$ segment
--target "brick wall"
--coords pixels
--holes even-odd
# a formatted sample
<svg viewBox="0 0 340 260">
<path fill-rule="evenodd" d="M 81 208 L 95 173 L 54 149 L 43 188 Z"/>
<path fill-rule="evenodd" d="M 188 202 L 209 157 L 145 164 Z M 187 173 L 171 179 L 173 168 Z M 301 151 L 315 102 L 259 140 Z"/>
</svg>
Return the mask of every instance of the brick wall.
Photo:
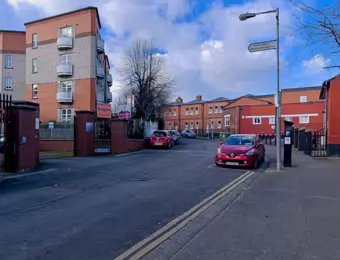
<svg viewBox="0 0 340 260">
<path fill-rule="evenodd" d="M 41 138 L 40 143 L 40 151 L 73 151 L 74 149 L 74 140 L 42 140 Z"/>
</svg>

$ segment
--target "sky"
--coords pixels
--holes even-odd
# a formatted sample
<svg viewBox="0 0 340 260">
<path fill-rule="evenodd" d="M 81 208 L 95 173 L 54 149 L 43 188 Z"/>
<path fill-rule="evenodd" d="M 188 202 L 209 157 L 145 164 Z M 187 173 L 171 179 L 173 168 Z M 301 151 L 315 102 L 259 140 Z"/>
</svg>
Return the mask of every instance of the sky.
<svg viewBox="0 0 340 260">
<path fill-rule="evenodd" d="M 163 50 L 171 76 L 175 79 L 175 86 L 176 90 L 173 94 L 174 98 L 181 96 L 185 102 L 195 99 L 195 95 L 202 95 L 203 100 L 208 100 L 219 97 L 233 98 L 247 94 L 271 94 L 275 92 L 277 84 L 276 63 L 276 50 L 252 53 L 248 52 L 248 45 L 255 42 L 272 40 L 276 39 L 276 25 L 275 14 L 260 15 L 242 22 L 238 18 L 241 13 L 250 12 L 259 12 L 280 8 L 280 62 L 281 88 L 288 88 L 317 86 L 338 73 L 337 69 L 326 70 L 322 68 L 331 64 L 331 60 L 320 53 L 314 53 L 302 50 L 303 43 L 296 35 L 294 29 L 294 14 L 298 10 L 286 0 L 139 0 L 0 0 L 0 29 L 15 30 L 25 30 L 24 23 L 41 18 L 89 6 L 97 6 L 103 27 L 102 32 L 111 64 L 113 77 L 116 81 L 111 89 L 115 99 L 119 92 L 118 76 L 116 70 L 120 63 L 125 51 L 137 39 L 152 40 L 156 47 Z M 317 2 L 311 0 L 313 5 L 326 4 L 337 0 L 324 0 Z"/>
</svg>

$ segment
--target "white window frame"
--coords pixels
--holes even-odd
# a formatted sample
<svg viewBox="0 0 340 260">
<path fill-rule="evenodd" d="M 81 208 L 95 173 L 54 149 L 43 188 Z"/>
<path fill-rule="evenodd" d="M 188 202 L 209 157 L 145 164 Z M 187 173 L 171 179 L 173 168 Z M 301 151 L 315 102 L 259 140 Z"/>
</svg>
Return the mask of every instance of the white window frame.
<svg viewBox="0 0 340 260">
<path fill-rule="evenodd" d="M 32 73 L 38 73 L 38 59 L 37 58 L 33 58 L 32 61 Z"/>
<path fill-rule="evenodd" d="M 63 64 L 67 64 L 71 65 L 72 63 L 72 55 L 70 54 L 62 54 L 64 55 L 60 55 L 60 63 Z"/>
<path fill-rule="evenodd" d="M 38 84 L 32 84 L 32 99 L 38 99 Z"/>
<path fill-rule="evenodd" d="M 11 77 L 5 77 L 5 89 L 8 90 L 12 90 L 13 88 L 13 78 Z"/>
<path fill-rule="evenodd" d="M 228 127 L 230 126 L 230 116 L 225 116 L 225 126 Z"/>
<path fill-rule="evenodd" d="M 73 82 L 71 81 L 62 81 L 61 83 L 60 81 L 59 87 L 59 91 L 62 92 L 72 92 L 73 86 Z"/>
<path fill-rule="evenodd" d="M 212 114 L 212 106 L 210 106 L 209 109 L 209 114 Z"/>
<path fill-rule="evenodd" d="M 194 128 L 194 123 L 192 122 L 190 122 L 190 129 L 193 130 Z"/>
<path fill-rule="evenodd" d="M 197 116 L 199 114 L 199 110 L 197 106 L 196 108 L 195 113 Z"/>
<path fill-rule="evenodd" d="M 11 55 L 5 55 L 5 68 L 10 69 L 14 68 L 13 67 L 13 56 Z"/>
<path fill-rule="evenodd" d="M 275 123 L 275 117 L 269 117 L 269 124 L 271 125 L 275 125 L 276 121 Z"/>
<path fill-rule="evenodd" d="M 176 116 L 177 114 L 176 108 L 175 110 L 174 108 L 173 116 Z"/>
<path fill-rule="evenodd" d="M 172 126 L 170 122 L 168 125 L 168 130 L 172 130 Z"/>
<path fill-rule="evenodd" d="M 299 123 L 302 124 L 309 124 L 310 122 L 310 117 L 308 116 L 299 116 Z"/>
<path fill-rule="evenodd" d="M 185 125 L 185 129 L 188 129 L 188 122 L 186 122 Z"/>
<path fill-rule="evenodd" d="M 220 113 L 222 113 L 222 111 L 223 105 L 220 105 Z"/>
<path fill-rule="evenodd" d="M 189 113 L 189 109 L 187 108 L 186 107 L 185 115 L 188 115 Z"/>
<path fill-rule="evenodd" d="M 223 128 L 221 126 L 221 121 L 218 121 L 218 129 L 219 129 Z"/>
<path fill-rule="evenodd" d="M 216 128 L 214 126 L 214 121 L 211 121 L 211 129 L 212 129 Z"/>
<path fill-rule="evenodd" d="M 300 103 L 307 103 L 308 101 L 307 96 L 300 96 Z"/>
<path fill-rule="evenodd" d="M 173 110 L 169 109 L 169 116 L 172 116 L 172 111 Z"/>
<path fill-rule="evenodd" d="M 190 115 L 194 115 L 194 109 L 192 108 L 190 108 Z"/>
<path fill-rule="evenodd" d="M 71 108 L 67 108 L 63 109 L 60 109 L 60 118 L 61 122 L 68 122 L 66 123 L 72 122 L 72 118 L 73 114 L 72 112 L 73 112 Z M 65 113 L 65 114 L 63 113 L 64 111 Z"/>
<path fill-rule="evenodd" d="M 293 122 L 293 117 L 285 117 L 285 121 L 288 121 Z"/>
<path fill-rule="evenodd" d="M 262 123 L 262 118 L 260 117 L 254 117 L 253 120 L 253 125 L 261 125 Z"/>
<path fill-rule="evenodd" d="M 59 35 L 63 37 L 72 37 L 73 35 L 73 27 L 71 26 L 66 27 L 60 28 Z"/>
<path fill-rule="evenodd" d="M 196 122 L 196 129 L 199 129 L 199 124 L 200 123 Z"/>
<path fill-rule="evenodd" d="M 32 47 L 33 49 L 38 48 L 38 41 L 39 39 L 38 34 L 33 34 L 32 37 Z"/>
<path fill-rule="evenodd" d="M 214 111 L 215 114 L 218 113 L 218 106 L 215 106 Z"/>
</svg>

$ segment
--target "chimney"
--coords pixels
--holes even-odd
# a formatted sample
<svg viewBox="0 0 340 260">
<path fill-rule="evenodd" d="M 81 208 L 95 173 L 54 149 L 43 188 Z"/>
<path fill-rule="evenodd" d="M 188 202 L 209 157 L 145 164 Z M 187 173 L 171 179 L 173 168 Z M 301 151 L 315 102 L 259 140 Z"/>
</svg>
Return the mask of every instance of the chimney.
<svg viewBox="0 0 340 260">
<path fill-rule="evenodd" d="M 201 95 L 197 95 L 196 98 L 197 101 L 201 101 L 202 100 L 202 96 Z"/>
<path fill-rule="evenodd" d="M 176 103 L 183 103 L 183 99 L 180 97 L 179 96 L 176 100 Z"/>
</svg>

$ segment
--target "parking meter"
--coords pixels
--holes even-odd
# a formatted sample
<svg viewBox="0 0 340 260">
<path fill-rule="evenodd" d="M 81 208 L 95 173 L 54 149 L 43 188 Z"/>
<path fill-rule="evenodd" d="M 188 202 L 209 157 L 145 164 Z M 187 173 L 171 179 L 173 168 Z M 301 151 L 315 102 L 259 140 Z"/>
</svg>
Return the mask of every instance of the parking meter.
<svg viewBox="0 0 340 260">
<path fill-rule="evenodd" d="M 285 130 L 284 134 L 284 155 L 283 166 L 286 167 L 292 167 L 292 151 L 293 133 L 293 124 L 295 123 L 288 121 L 284 121 Z"/>
</svg>

